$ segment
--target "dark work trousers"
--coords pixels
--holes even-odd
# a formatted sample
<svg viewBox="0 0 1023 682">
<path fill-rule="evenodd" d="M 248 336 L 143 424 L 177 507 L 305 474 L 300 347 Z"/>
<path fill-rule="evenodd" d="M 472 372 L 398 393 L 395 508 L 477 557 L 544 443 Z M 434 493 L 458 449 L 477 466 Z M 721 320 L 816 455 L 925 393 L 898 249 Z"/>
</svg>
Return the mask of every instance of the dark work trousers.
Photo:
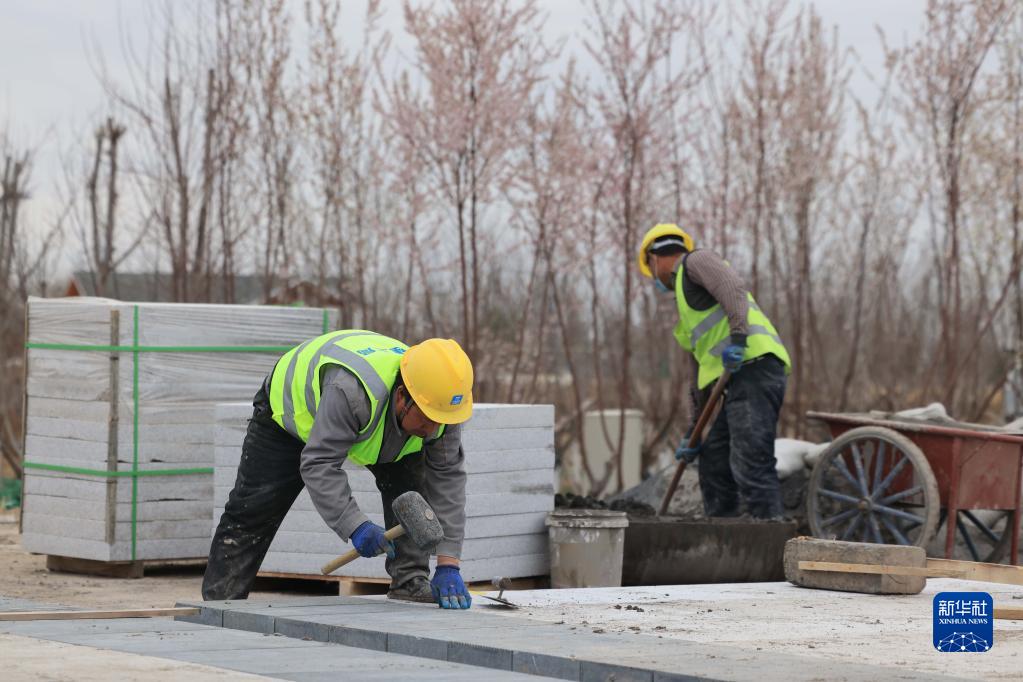
<svg viewBox="0 0 1023 682">
<path fill-rule="evenodd" d="M 745 512 L 758 519 L 781 518 L 783 509 L 774 451 L 778 417 L 783 402 L 786 383 L 784 364 L 772 354 L 746 364 L 729 379 L 723 407 L 711 428 L 699 456 L 699 481 L 704 503 L 705 514 L 709 517 L 737 516 Z"/>
<path fill-rule="evenodd" d="M 305 444 L 291 435 L 272 420 L 266 390 L 263 386 L 253 399 L 254 411 L 245 436 L 237 477 L 212 542 L 201 593 L 205 600 L 246 599 L 260 566 L 281 523 L 304 486 L 300 471 L 300 456 Z M 411 454 L 394 463 L 367 467 L 374 475 L 385 508 L 385 522 L 388 528 L 398 524 L 390 508 L 394 498 L 409 490 L 421 492 L 425 469 L 423 455 Z M 397 558 L 385 561 L 393 586 L 399 586 L 417 575 L 428 576 L 429 553 L 419 549 L 406 536 L 396 541 Z"/>
</svg>

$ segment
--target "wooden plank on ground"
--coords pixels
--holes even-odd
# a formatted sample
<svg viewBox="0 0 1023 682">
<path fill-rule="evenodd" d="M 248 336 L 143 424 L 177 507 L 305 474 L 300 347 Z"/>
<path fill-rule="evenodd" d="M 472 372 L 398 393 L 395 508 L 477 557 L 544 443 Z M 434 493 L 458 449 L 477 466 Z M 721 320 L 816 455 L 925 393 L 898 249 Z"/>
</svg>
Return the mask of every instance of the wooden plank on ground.
<svg viewBox="0 0 1023 682">
<path fill-rule="evenodd" d="M 856 573 L 921 576 L 931 578 L 951 578 L 974 581 L 998 583 L 1023 586 L 1023 567 L 1008 565 L 940 559 L 928 559 L 926 567 L 920 567 L 812 561 L 800 561 L 797 566 L 802 570 Z"/>
<path fill-rule="evenodd" d="M 1023 606 L 1008 606 L 1010 607 L 996 605 L 994 609 L 994 619 L 1023 620 Z"/>
<path fill-rule="evenodd" d="M 932 577 L 950 577 L 957 578 L 962 576 L 963 570 L 941 569 L 932 569 L 928 567 L 921 567 L 835 562 L 811 561 L 799 561 L 797 567 L 801 570 L 849 573 L 858 573 L 892 575 L 902 575 Z"/>
<path fill-rule="evenodd" d="M 137 579 L 143 577 L 144 565 L 142 561 L 101 561 L 62 556 L 52 555 L 47 555 L 46 564 L 48 570 L 56 572 L 83 574 L 105 577 Z"/>
<path fill-rule="evenodd" d="M 0 621 L 66 620 L 95 619 L 141 618 L 175 616 L 187 616 L 199 614 L 200 609 L 192 607 L 173 607 L 175 608 L 155 609 L 99 610 L 73 611 L 39 611 L 17 612 L 0 612 Z"/>
<path fill-rule="evenodd" d="M 928 568 L 944 568 L 957 570 L 965 574 L 957 577 L 967 580 L 1017 585 L 1023 586 L 1023 567 L 1011 565 L 940 559 L 927 559 Z"/>
</svg>

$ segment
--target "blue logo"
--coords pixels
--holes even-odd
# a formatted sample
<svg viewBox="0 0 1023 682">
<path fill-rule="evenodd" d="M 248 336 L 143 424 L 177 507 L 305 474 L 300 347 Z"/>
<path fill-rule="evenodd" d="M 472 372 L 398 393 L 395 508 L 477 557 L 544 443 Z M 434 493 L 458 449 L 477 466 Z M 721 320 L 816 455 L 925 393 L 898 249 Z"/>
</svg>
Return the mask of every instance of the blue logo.
<svg viewBox="0 0 1023 682">
<path fill-rule="evenodd" d="M 962 652 L 987 652 L 993 645 L 993 600 L 990 594 L 985 592 L 941 592 L 933 598 L 933 643 L 936 650 L 943 653 Z"/>
<path fill-rule="evenodd" d="M 460 405 L 463 399 L 463 394 L 458 394 L 453 396 L 450 402 L 450 405 L 456 405 L 454 406 Z"/>
<path fill-rule="evenodd" d="M 394 353 L 399 355 L 403 355 L 405 353 L 406 349 L 401 347 L 392 347 L 390 350 Z"/>
<path fill-rule="evenodd" d="M 366 349 L 357 350 L 356 352 L 361 355 L 363 356 L 367 356 L 377 351 L 373 348 L 364 348 Z"/>
</svg>

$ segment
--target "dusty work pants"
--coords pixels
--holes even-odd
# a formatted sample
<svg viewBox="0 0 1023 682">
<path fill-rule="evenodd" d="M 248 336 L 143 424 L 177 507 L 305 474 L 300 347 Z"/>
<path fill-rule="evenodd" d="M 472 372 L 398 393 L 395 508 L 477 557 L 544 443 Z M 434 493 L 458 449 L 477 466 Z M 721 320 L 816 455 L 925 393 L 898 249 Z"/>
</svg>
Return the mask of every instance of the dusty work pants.
<svg viewBox="0 0 1023 682">
<path fill-rule="evenodd" d="M 206 600 L 246 599 L 260 566 L 281 523 L 304 486 L 300 473 L 300 457 L 304 444 L 288 433 L 272 420 L 265 387 L 253 399 L 254 410 L 244 441 L 236 481 L 213 539 L 202 587 L 202 596 Z M 425 470 L 423 456 L 409 455 L 396 462 L 367 467 L 374 475 L 383 503 L 386 527 L 398 524 L 390 506 L 395 497 L 412 489 L 422 493 Z M 406 536 L 396 541 L 396 558 L 386 560 L 386 568 L 392 579 L 392 586 L 399 586 L 418 575 L 429 576 L 429 552 L 420 549 Z M 343 548 L 338 542 L 339 555 Z"/>
<path fill-rule="evenodd" d="M 783 362 L 770 355 L 746 364 L 729 379 L 723 407 L 710 430 L 699 457 L 699 481 L 704 503 L 705 514 L 709 517 L 737 516 L 746 511 L 755 518 L 769 519 L 782 517 L 783 509 L 774 451 L 778 417 L 784 398 L 786 379 Z"/>
</svg>

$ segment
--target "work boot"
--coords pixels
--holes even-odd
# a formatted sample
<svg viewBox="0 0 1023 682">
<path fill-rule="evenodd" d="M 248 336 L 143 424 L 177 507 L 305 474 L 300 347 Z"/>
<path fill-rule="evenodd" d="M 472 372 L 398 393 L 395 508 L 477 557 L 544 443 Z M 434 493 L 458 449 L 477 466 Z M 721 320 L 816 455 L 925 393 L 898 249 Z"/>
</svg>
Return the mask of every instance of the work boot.
<svg viewBox="0 0 1023 682">
<path fill-rule="evenodd" d="M 387 594 L 387 598 L 392 599 L 423 603 L 437 603 L 433 596 L 429 580 L 423 576 L 415 576 L 396 588 L 392 587 Z"/>
</svg>

